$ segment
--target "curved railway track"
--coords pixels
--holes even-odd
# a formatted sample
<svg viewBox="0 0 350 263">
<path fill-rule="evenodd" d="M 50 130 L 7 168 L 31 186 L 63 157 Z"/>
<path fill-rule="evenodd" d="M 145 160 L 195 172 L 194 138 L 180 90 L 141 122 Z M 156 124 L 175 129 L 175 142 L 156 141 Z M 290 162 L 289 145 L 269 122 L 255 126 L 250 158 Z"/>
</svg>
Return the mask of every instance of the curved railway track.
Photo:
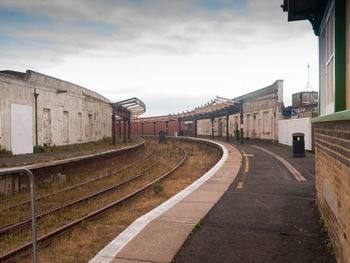
<svg viewBox="0 0 350 263">
<path fill-rule="evenodd" d="M 111 174 L 107 174 L 103 176 L 96 176 L 89 179 L 78 184 L 61 189 L 51 193 L 46 194 L 36 198 L 35 200 L 36 202 L 41 200 L 58 194 L 61 193 L 73 190 L 77 188 L 85 185 L 89 183 L 94 182 L 107 177 L 116 175 L 117 174 L 141 162 L 149 158 L 154 154 L 154 150 L 152 150 L 152 151 L 143 157 L 115 171 Z M 21 206 L 26 205 L 30 205 L 30 200 L 26 200 L 26 201 L 21 202 L 2 208 L 0 211 L 11 210 L 12 210 Z"/>
<path fill-rule="evenodd" d="M 72 230 L 83 222 L 86 221 L 90 221 L 99 217 L 102 217 L 104 213 L 113 208 L 122 204 L 133 197 L 151 187 L 155 183 L 160 181 L 164 179 L 170 175 L 184 163 L 187 157 L 187 152 L 179 147 L 178 148 L 182 151 L 184 156 L 172 169 L 156 179 L 142 187 L 131 193 L 123 197 L 118 200 L 111 203 L 80 218 L 73 221 L 49 233 L 38 238 L 37 243 L 40 244 L 46 244 L 53 240 L 64 233 Z M 13 262 L 13 260 L 25 253 L 29 253 L 29 251 L 33 246 L 32 242 L 27 242 L 27 243 L 0 256 L 0 263 L 8 263 Z M 138 176 L 137 174 L 133 177 Z M 91 196 L 87 198 L 92 198 Z"/>
<path fill-rule="evenodd" d="M 73 206 L 90 200 L 96 198 L 101 195 L 114 190 L 143 176 L 145 172 L 149 170 L 158 164 L 166 156 L 167 150 L 165 151 L 161 158 L 160 158 L 154 162 L 149 166 L 138 173 L 123 181 L 113 185 L 104 188 L 82 197 L 76 199 L 66 203 L 47 210 L 38 214 L 37 214 L 36 218 L 39 219 L 43 217 L 60 211 Z M 22 228 L 31 223 L 32 219 L 33 218 L 29 217 L 21 220 L 19 222 L 7 225 L 0 228 L 0 236 L 17 231 Z"/>
</svg>

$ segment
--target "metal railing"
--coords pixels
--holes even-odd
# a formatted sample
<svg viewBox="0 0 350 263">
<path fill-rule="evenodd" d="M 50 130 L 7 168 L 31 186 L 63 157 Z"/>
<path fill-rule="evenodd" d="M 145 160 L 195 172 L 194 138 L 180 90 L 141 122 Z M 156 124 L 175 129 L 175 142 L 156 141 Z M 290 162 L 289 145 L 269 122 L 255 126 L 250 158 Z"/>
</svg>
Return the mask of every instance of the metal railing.
<svg viewBox="0 0 350 263">
<path fill-rule="evenodd" d="M 12 168 L 0 169 L 0 176 L 5 175 L 16 173 L 26 173 L 29 177 L 30 181 L 31 199 L 31 203 L 32 223 L 32 228 L 33 258 L 33 263 L 37 263 L 37 242 L 36 227 L 36 223 L 35 202 L 35 182 L 34 177 L 30 170 L 24 167 L 15 167 L 17 168 Z"/>
</svg>

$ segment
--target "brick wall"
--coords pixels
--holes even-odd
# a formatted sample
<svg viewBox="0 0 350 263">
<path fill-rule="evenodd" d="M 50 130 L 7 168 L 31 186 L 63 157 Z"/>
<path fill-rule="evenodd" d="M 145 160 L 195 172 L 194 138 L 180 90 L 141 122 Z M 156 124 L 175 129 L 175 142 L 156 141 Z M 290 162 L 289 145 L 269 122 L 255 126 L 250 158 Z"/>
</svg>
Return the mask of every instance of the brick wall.
<svg viewBox="0 0 350 263">
<path fill-rule="evenodd" d="M 169 120 L 168 123 L 168 135 L 173 137 L 174 133 L 174 132 L 178 132 L 178 121 L 176 120 Z M 131 121 L 131 135 L 141 135 L 142 133 L 142 127 L 141 123 Z M 152 122 L 145 122 L 143 125 L 143 134 L 146 135 L 154 135 L 154 123 Z M 156 135 L 159 135 L 158 134 L 161 130 L 166 131 L 166 122 L 164 121 L 157 121 L 156 124 Z M 185 124 L 182 120 L 181 125 L 181 130 L 185 132 Z M 122 128 L 121 134 L 123 134 L 123 122 L 121 122 Z M 118 133 L 118 129 L 116 128 L 116 133 L 117 135 Z M 118 121 L 116 125 L 117 128 L 118 124 Z"/>
<path fill-rule="evenodd" d="M 343 122 L 314 123 L 315 154 L 316 182 L 318 204 L 322 215 L 325 219 L 329 230 L 329 234 L 335 248 L 338 262 L 346 263 L 350 263 L 350 121 Z"/>
</svg>

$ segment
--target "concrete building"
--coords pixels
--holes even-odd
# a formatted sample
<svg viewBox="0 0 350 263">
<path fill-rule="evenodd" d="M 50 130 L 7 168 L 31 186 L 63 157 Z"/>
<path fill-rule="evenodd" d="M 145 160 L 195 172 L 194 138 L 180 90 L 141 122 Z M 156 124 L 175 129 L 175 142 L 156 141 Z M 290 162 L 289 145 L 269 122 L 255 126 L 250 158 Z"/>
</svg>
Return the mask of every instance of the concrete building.
<svg viewBox="0 0 350 263">
<path fill-rule="evenodd" d="M 16 154 L 33 153 L 33 146 L 46 144 L 53 145 L 61 145 L 83 143 L 99 140 L 105 137 L 111 137 L 111 124 L 112 108 L 108 99 L 94 92 L 87 89 L 71 83 L 33 71 L 27 70 L 26 73 L 10 71 L 0 71 L 0 147 Z"/>
<path fill-rule="evenodd" d="M 278 120 L 281 119 L 281 115 L 283 106 L 283 80 L 277 80 L 272 85 L 233 99 L 234 100 L 241 103 L 243 108 L 243 136 L 247 139 L 263 139 L 277 141 L 278 139 Z M 238 112 L 229 116 L 229 136 L 233 137 L 235 130 L 240 130 L 241 122 L 241 113 Z M 214 136 L 226 136 L 226 126 L 225 117 L 219 117 L 214 119 Z M 210 119 L 198 120 L 198 135 L 211 135 L 211 123 Z"/>
<path fill-rule="evenodd" d="M 288 21 L 309 20 L 313 27 L 315 35 L 319 37 L 319 74 L 320 78 L 319 95 L 319 117 L 311 119 L 313 125 L 315 148 L 315 161 L 317 200 L 318 206 L 327 226 L 337 259 L 338 263 L 350 263 L 350 178 L 350 65 L 350 0 L 331 0 L 309 1 L 284 0 L 283 10 L 288 12 Z"/>
</svg>

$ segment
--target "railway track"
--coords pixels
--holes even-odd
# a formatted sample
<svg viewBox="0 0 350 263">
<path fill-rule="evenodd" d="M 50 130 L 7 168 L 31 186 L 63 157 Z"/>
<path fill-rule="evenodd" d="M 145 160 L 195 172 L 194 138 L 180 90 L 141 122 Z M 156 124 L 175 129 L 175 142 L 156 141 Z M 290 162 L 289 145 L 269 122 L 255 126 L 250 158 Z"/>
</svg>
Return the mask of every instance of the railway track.
<svg viewBox="0 0 350 263">
<path fill-rule="evenodd" d="M 35 200 L 36 202 L 41 200 L 58 194 L 61 193 L 73 190 L 77 188 L 85 185 L 102 179 L 111 176 L 113 176 L 137 164 L 149 158 L 154 154 L 154 150 L 153 150 L 143 157 L 115 171 L 111 174 L 107 174 L 102 176 L 97 176 L 90 178 L 90 179 L 75 185 L 64 188 L 51 193 L 46 194 L 36 198 Z M 26 200 L 26 201 L 21 202 L 2 208 L 0 211 L 11 210 L 15 209 L 21 206 L 28 205 L 30 205 L 30 200 Z"/>
<path fill-rule="evenodd" d="M 187 157 L 187 153 L 179 147 L 178 148 L 182 151 L 184 156 L 172 169 L 156 179 L 142 187 L 131 193 L 123 197 L 118 200 L 111 203 L 88 214 L 65 225 L 49 233 L 38 238 L 38 244 L 46 244 L 63 234 L 70 231 L 81 224 L 83 222 L 92 220 L 102 216 L 106 212 L 111 209 L 122 204 L 133 197 L 151 187 L 153 184 L 162 180 L 169 176 L 171 174 L 183 164 Z M 13 262 L 13 260 L 22 255 L 29 252 L 33 245 L 32 242 L 27 242 L 27 243 L 19 247 L 8 252 L 0 257 L 0 263 L 8 263 Z M 142 175 L 136 174 L 133 179 L 128 178 L 132 180 Z M 91 197 L 90 195 L 86 197 L 90 199 L 94 197 Z M 157 165 L 153 163 L 152 166 Z"/>
<path fill-rule="evenodd" d="M 158 164 L 166 156 L 167 150 L 165 151 L 161 158 L 160 158 L 144 169 L 140 172 L 123 181 L 113 185 L 104 188 L 82 197 L 76 199 L 66 203 L 47 210 L 38 214 L 35 218 L 39 219 L 44 217 L 50 215 L 79 204 L 90 200 L 96 198 L 101 195 L 114 190 L 143 176 L 145 172 L 149 170 Z M 26 226 L 31 223 L 32 219 L 31 216 L 16 223 L 15 223 L 4 226 L 0 228 L 0 236 L 14 232 Z"/>
</svg>

